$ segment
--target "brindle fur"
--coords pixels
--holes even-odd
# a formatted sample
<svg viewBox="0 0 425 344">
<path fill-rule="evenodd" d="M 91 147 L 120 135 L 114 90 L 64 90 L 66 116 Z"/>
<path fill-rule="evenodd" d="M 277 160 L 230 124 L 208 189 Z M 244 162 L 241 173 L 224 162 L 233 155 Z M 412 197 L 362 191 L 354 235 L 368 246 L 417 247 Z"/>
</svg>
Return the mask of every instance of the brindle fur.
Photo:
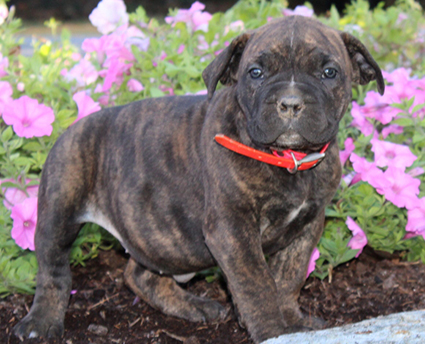
<svg viewBox="0 0 425 344">
<path fill-rule="evenodd" d="M 68 259 L 69 250 L 83 223 L 90 218 L 102 218 L 105 226 L 114 229 L 131 256 L 125 275 L 128 286 L 148 303 L 166 313 L 193 321 L 216 321 L 226 317 L 226 309 L 216 302 L 192 295 L 181 288 L 170 276 L 199 271 L 217 265 L 222 269 L 242 324 L 246 327 L 256 343 L 289 331 L 308 329 L 315 326 L 301 314 L 297 300 L 306 275 L 309 258 L 322 233 L 325 207 L 332 197 L 339 183 L 341 172 L 336 136 L 339 122 L 351 100 L 351 81 L 366 83 L 376 78 L 381 94 L 384 89 L 381 71 L 363 45 L 355 38 L 327 27 L 315 20 L 302 17 L 287 17 L 237 37 L 202 73 L 208 89 L 208 96 L 188 96 L 147 99 L 127 105 L 103 110 L 79 121 L 61 136 L 51 151 L 45 164 L 40 184 L 38 219 L 35 241 L 39 269 L 35 299 L 30 312 L 14 329 L 18 336 L 60 336 L 63 332 L 63 322 L 71 287 L 71 277 Z M 267 152 L 271 146 L 311 151 L 331 142 L 324 161 L 315 168 L 292 175 L 287 170 L 246 158 L 214 143 L 215 134 L 224 134 L 242 143 Z M 336 79 L 323 79 L 322 72 L 329 66 L 338 70 Z M 252 79 L 248 71 L 254 67 L 263 68 L 264 78 Z M 219 80 L 228 87 L 215 92 Z M 268 264 L 263 255 L 270 255 Z"/>
</svg>

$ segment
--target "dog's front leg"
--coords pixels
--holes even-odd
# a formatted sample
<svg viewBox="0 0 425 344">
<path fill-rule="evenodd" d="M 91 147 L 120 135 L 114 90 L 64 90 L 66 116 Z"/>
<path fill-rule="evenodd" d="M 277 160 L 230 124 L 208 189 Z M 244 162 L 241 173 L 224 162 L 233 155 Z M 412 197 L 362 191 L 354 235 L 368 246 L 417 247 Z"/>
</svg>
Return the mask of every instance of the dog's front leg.
<svg viewBox="0 0 425 344">
<path fill-rule="evenodd" d="M 278 302 L 280 305 L 283 316 L 289 328 L 286 330 L 289 332 L 314 328 L 315 329 L 323 327 L 324 323 L 321 319 L 309 317 L 304 317 L 299 308 L 298 300 L 301 289 L 305 283 L 308 265 L 311 254 L 314 248 L 317 244 L 323 231 L 324 219 L 324 212 L 303 229 L 304 234 L 297 238 L 288 246 L 284 249 L 271 256 L 269 260 L 269 265 L 275 280 L 279 295 Z"/>
<path fill-rule="evenodd" d="M 270 338 L 276 337 L 284 332 L 285 325 L 279 305 L 276 301 L 278 295 L 276 285 L 263 254 L 261 243 L 261 238 L 252 225 L 248 223 L 243 216 L 237 216 L 237 219 L 231 219 L 224 214 L 210 213 L 207 219 L 204 229 L 206 243 L 224 274 L 235 305 L 240 316 L 240 322 L 245 325 L 253 340 L 258 343 Z"/>
</svg>

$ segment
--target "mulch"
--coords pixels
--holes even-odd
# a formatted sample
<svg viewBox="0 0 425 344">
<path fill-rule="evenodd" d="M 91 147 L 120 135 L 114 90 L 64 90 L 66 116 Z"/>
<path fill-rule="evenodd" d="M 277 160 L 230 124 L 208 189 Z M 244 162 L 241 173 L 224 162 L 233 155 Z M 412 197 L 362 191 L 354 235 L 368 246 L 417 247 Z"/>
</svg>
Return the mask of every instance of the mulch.
<svg viewBox="0 0 425 344">
<path fill-rule="evenodd" d="M 151 343 L 182 344 L 200 344 L 208 343 L 233 344 L 252 343 L 246 331 L 240 327 L 234 315 L 227 322 L 215 324 L 190 323 L 186 321 L 164 315 L 142 302 L 135 299 L 134 295 L 123 283 L 123 273 L 127 258 L 118 251 L 101 251 L 98 258 L 88 261 L 85 267 L 79 266 L 73 268 L 73 289 L 78 290 L 71 298 L 65 321 L 65 334 L 63 338 L 54 340 L 29 339 L 22 342 L 11 333 L 13 326 L 28 312 L 33 296 L 16 294 L 0 300 L 0 343 L 60 344 L 137 344 Z M 331 281 L 327 278 L 323 281 L 310 277 L 301 292 L 300 301 L 302 310 L 307 314 L 325 319 L 327 328 L 352 323 L 382 315 L 425 308 L 425 265 L 420 263 L 409 263 L 394 259 L 383 259 L 364 253 L 358 258 L 333 270 Z M 232 303 L 222 282 L 218 281 L 207 283 L 201 276 L 188 283 L 188 289 L 197 294 L 215 299 L 224 305 Z"/>
</svg>

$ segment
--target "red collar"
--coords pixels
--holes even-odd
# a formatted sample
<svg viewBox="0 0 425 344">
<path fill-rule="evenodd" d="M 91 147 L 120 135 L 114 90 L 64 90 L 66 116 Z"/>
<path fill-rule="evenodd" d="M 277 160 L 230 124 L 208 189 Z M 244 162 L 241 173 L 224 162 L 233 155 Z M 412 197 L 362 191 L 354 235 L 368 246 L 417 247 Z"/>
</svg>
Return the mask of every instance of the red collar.
<svg viewBox="0 0 425 344">
<path fill-rule="evenodd" d="M 216 142 L 230 150 L 253 159 L 284 168 L 287 168 L 290 173 L 295 173 L 298 171 L 310 169 L 315 166 L 324 159 L 326 151 L 329 145 L 329 142 L 323 147 L 319 153 L 306 154 L 288 149 L 280 153 L 276 151 L 272 151 L 274 155 L 263 152 L 250 147 L 231 139 L 223 134 L 219 134 L 215 136 Z"/>
</svg>

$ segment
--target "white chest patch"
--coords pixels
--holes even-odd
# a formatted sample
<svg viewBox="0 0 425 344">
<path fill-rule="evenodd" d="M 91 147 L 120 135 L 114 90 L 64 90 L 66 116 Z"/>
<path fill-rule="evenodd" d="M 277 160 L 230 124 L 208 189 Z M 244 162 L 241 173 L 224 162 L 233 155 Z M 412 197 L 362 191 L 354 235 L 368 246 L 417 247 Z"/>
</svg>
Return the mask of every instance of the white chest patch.
<svg viewBox="0 0 425 344">
<path fill-rule="evenodd" d="M 298 215 L 302 209 L 304 209 L 307 205 L 308 204 L 304 201 L 299 207 L 295 209 L 290 212 L 285 220 L 285 225 L 287 225 L 293 221 Z"/>
<path fill-rule="evenodd" d="M 285 219 L 283 226 L 285 227 L 288 225 L 299 215 L 300 211 L 307 207 L 307 203 L 304 201 L 299 207 L 294 209 L 290 212 L 289 213 Z M 262 236 L 264 232 L 269 228 L 271 224 L 270 220 L 266 217 L 262 217 L 260 220 L 260 233 Z"/>
<path fill-rule="evenodd" d="M 189 274 L 177 275 L 173 275 L 173 278 L 179 283 L 186 283 L 194 277 L 196 273 L 187 273 Z"/>
<path fill-rule="evenodd" d="M 123 240 L 122 238 L 109 219 L 100 211 L 93 206 L 89 205 L 85 214 L 78 219 L 78 221 L 82 223 L 89 222 L 94 223 L 102 227 L 106 230 L 111 234 L 123 244 Z"/>
</svg>

